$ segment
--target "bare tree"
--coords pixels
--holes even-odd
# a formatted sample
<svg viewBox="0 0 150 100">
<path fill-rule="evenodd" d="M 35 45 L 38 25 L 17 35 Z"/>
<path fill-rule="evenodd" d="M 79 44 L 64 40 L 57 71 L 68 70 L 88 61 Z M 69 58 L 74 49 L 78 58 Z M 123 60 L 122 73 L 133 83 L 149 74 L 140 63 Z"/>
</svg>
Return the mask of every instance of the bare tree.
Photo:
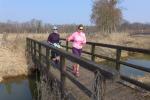
<svg viewBox="0 0 150 100">
<path fill-rule="evenodd" d="M 92 22 L 96 24 L 97 28 L 104 32 L 110 33 L 117 30 L 117 27 L 121 24 L 122 16 L 121 9 L 117 7 L 117 5 L 119 2 L 119 0 L 95 0 L 94 3 L 93 7 L 92 12 L 91 18 Z"/>
</svg>

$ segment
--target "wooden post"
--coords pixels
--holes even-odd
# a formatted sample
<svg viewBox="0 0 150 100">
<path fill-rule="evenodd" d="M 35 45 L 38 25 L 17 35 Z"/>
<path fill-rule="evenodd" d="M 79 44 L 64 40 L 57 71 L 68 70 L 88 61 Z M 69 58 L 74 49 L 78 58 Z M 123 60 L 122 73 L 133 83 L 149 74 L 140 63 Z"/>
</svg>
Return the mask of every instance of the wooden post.
<svg viewBox="0 0 150 100">
<path fill-rule="evenodd" d="M 29 53 L 33 52 L 32 51 L 32 42 L 33 41 L 29 40 L 29 48 L 30 46 Z"/>
<path fill-rule="evenodd" d="M 33 41 L 31 41 L 31 55 L 33 60 L 33 51 L 34 53 L 33 48 Z"/>
<path fill-rule="evenodd" d="M 120 63 L 121 53 L 121 49 L 117 49 L 116 52 L 116 68 L 119 72 L 120 68 L 120 64 L 119 61 Z"/>
<path fill-rule="evenodd" d="M 91 59 L 93 61 L 95 61 L 95 54 L 94 56 L 95 52 L 95 44 L 92 44 L 91 47 L 91 54 L 92 52 Z"/>
<path fill-rule="evenodd" d="M 41 66 L 41 44 L 38 44 L 39 54 L 39 66 Z"/>
<path fill-rule="evenodd" d="M 34 40 L 34 58 L 36 58 L 36 42 Z"/>
<path fill-rule="evenodd" d="M 50 52 L 48 51 L 50 51 L 48 46 L 47 48 L 46 46 L 46 58 L 47 68 L 49 69 L 50 68 L 49 57 Z"/>
<path fill-rule="evenodd" d="M 36 58 L 36 43 L 37 42 L 33 41 L 34 46 L 33 44 L 34 49 L 33 47 L 34 51 L 33 49 L 34 52 L 33 57 L 34 66 L 37 67 Z"/>
<path fill-rule="evenodd" d="M 105 96 L 106 82 L 105 78 L 104 77 L 100 72 L 101 71 L 96 70 L 98 71 L 94 72 L 95 76 L 94 80 L 95 80 L 94 84 L 93 85 L 93 90 L 94 88 L 93 95 L 93 99 L 96 100 L 104 100 Z"/>
<path fill-rule="evenodd" d="M 29 53 L 29 41 L 27 37 L 26 40 L 26 52 Z"/>
<path fill-rule="evenodd" d="M 69 43 L 70 42 L 66 41 L 66 51 L 70 50 L 69 49 Z"/>
<path fill-rule="evenodd" d="M 65 77 L 64 71 L 66 70 L 65 61 L 65 57 L 61 56 L 60 57 L 60 67 L 61 77 L 60 75 L 61 79 L 61 98 L 62 100 L 65 96 L 65 86 L 66 82 L 65 84 L 66 79 L 66 75 Z"/>
</svg>

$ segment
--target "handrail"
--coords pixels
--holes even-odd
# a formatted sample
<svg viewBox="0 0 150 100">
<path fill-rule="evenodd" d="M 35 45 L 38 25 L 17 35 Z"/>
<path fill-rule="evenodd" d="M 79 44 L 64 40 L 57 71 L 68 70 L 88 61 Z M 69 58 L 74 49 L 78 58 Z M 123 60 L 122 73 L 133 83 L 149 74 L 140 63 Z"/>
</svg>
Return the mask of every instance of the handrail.
<svg viewBox="0 0 150 100">
<path fill-rule="evenodd" d="M 88 44 L 92 44 L 90 45 L 94 44 L 96 46 L 109 47 L 107 48 L 119 49 L 128 51 L 137 52 L 141 53 L 150 54 L 150 50 L 146 49 L 139 48 L 129 47 L 124 46 L 114 45 L 102 43 L 88 42 L 86 43 Z"/>
<path fill-rule="evenodd" d="M 129 47 L 117 45 L 108 44 L 102 43 L 90 42 L 85 43 L 87 44 L 97 46 L 110 48 L 115 49 L 119 49 L 129 51 L 142 53 L 146 54 L 150 54 L 150 50 L 149 49 L 145 49 L 139 48 Z M 61 40 L 66 41 L 65 39 L 61 38 Z"/>
<path fill-rule="evenodd" d="M 42 64 L 42 56 L 44 56 L 42 53 L 42 48 L 46 48 L 46 53 L 45 57 L 43 58 L 46 58 L 46 64 L 47 68 L 50 67 L 49 64 L 49 51 L 52 50 L 53 50 L 59 53 L 60 55 L 60 65 L 61 81 L 62 85 L 61 87 L 62 89 L 60 90 L 66 89 L 64 88 L 65 86 L 65 78 L 67 77 L 83 91 L 86 95 L 91 96 L 92 96 L 92 92 L 81 83 L 72 76 L 69 75 L 66 70 L 65 59 L 67 59 L 74 62 L 78 63 L 83 67 L 88 70 L 94 73 L 96 73 L 98 71 L 100 72 L 102 76 L 106 79 L 114 79 L 114 80 L 119 78 L 119 73 L 115 70 L 111 68 L 97 64 L 95 62 L 81 58 L 76 56 L 71 53 L 68 53 L 68 52 L 58 48 L 56 48 L 52 46 L 45 43 L 40 42 L 36 40 L 29 38 L 26 39 L 27 43 L 27 51 L 30 55 L 30 52 L 33 59 L 33 61 L 38 61 L 38 63 L 39 63 L 41 67 L 45 65 Z M 40 55 L 36 56 L 37 52 Z M 38 46 L 38 51 L 36 47 L 36 46 Z"/>
<path fill-rule="evenodd" d="M 83 53 L 90 55 L 91 55 L 91 60 L 94 61 L 95 61 L 95 57 L 101 58 L 106 60 L 111 61 L 116 63 L 116 68 L 119 72 L 120 66 L 121 64 L 133 68 L 143 71 L 150 73 L 150 68 L 146 68 L 142 66 L 136 65 L 130 63 L 124 62 L 126 61 L 121 61 L 121 53 L 123 50 L 126 51 L 141 53 L 150 55 L 150 50 L 148 49 L 137 48 L 129 47 L 122 46 L 116 45 L 107 44 L 103 43 L 87 42 L 87 45 L 91 45 L 91 52 L 88 52 L 84 50 Z M 114 49 L 116 49 L 116 58 L 113 58 L 105 56 L 98 54 L 95 53 L 95 48 L 97 47 L 104 47 Z M 145 85 L 143 84 L 141 85 L 137 84 L 138 83 L 140 82 L 136 80 L 135 80 L 133 81 L 132 82 L 132 83 L 138 86 L 139 85 L 141 87 L 143 85 L 144 90 L 145 89 L 150 91 L 149 89 L 150 89 L 150 88 L 147 88 L 148 87 L 145 83 Z M 71 48 L 70 46 L 69 48 L 68 41 L 64 40 L 66 39 L 61 38 L 62 41 L 66 41 L 66 44 L 68 45 L 64 45 L 62 46 L 68 49 L 72 49 Z M 127 78 L 124 78 L 120 77 L 125 80 Z M 126 81 L 128 81 L 127 79 Z"/>
</svg>

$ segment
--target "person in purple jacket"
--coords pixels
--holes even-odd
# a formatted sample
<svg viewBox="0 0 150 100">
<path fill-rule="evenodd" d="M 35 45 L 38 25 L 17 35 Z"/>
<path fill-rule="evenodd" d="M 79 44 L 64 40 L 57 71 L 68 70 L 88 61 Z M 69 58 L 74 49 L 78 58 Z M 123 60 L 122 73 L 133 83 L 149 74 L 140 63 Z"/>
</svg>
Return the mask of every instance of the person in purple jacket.
<svg viewBox="0 0 150 100">
<path fill-rule="evenodd" d="M 49 44 L 55 46 L 56 48 L 58 44 L 59 45 L 60 40 L 60 36 L 58 32 L 58 29 L 55 25 L 52 29 L 53 31 L 48 37 L 47 41 Z M 51 58 L 54 62 L 56 65 L 58 63 L 60 58 L 58 53 L 52 50 L 51 51 Z"/>
</svg>

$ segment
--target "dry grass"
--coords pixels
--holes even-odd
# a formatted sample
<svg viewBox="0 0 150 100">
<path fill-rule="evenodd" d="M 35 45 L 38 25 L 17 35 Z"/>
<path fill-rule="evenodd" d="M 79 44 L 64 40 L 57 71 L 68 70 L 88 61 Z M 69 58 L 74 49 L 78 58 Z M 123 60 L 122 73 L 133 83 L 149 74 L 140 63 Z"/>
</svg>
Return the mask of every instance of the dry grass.
<svg viewBox="0 0 150 100">
<path fill-rule="evenodd" d="M 26 60 L 25 53 L 26 37 L 29 37 L 38 40 L 47 40 L 47 38 L 49 34 L 38 34 L 26 33 L 24 34 L 0 34 L 0 80 L 3 77 L 22 75 L 27 75 L 29 70 L 28 71 L 29 67 Z M 129 34 L 125 33 L 114 33 L 109 35 L 101 34 L 97 34 L 99 33 L 92 35 L 87 35 L 87 41 L 97 42 L 101 43 L 105 43 L 119 45 L 135 47 L 150 49 L 150 40 L 149 42 L 150 36 L 145 36 L 147 37 L 141 36 L 131 37 Z M 100 48 L 101 49 L 96 51 L 98 51 L 99 54 L 99 51 L 104 55 L 107 55 L 113 57 L 115 53 L 115 50 L 112 49 Z M 59 35 L 63 38 L 65 38 L 69 35 L 68 34 L 62 33 Z M 88 50 L 89 47 L 86 47 L 84 48 Z"/>
<path fill-rule="evenodd" d="M 143 36 L 145 35 L 141 36 L 132 36 L 128 33 L 114 33 L 107 35 L 98 33 L 93 36 L 87 36 L 87 40 L 89 41 L 101 43 L 111 44 L 125 46 L 134 47 L 141 48 L 150 49 L 150 44 L 149 46 L 150 40 L 150 36 Z"/>
<path fill-rule="evenodd" d="M 93 42 L 101 43 L 110 44 L 124 46 L 129 47 L 142 48 L 146 49 L 150 49 L 150 36 L 131 36 L 130 34 L 126 33 L 113 33 L 108 35 L 102 34 L 101 35 L 98 33 L 92 36 L 87 36 L 87 40 Z M 100 47 L 96 47 L 96 53 L 99 54 L 107 56 L 113 58 L 116 56 L 116 50 L 114 49 L 104 48 Z M 126 51 L 122 52 L 121 56 L 123 57 L 127 57 L 128 56 L 128 52 L 124 52 Z"/>
<path fill-rule="evenodd" d="M 4 80 L 3 79 L 3 78 L 12 77 L 23 75 L 27 75 L 31 72 L 29 70 L 31 66 L 28 66 L 27 63 L 26 59 L 25 54 L 26 37 L 29 37 L 38 39 L 42 39 L 44 38 L 43 35 L 39 34 L 38 36 L 38 34 L 34 35 L 30 34 L 0 34 L 0 81 Z"/>
</svg>

